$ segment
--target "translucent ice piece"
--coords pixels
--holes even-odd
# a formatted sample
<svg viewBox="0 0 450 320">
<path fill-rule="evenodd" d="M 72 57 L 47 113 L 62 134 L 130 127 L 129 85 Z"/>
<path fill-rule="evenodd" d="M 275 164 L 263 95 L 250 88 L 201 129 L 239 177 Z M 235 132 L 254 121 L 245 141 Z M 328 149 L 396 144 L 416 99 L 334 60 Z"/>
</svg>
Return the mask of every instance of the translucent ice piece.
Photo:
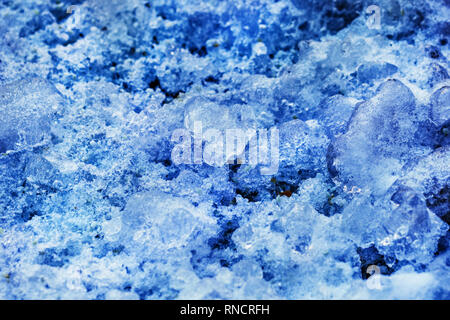
<svg viewBox="0 0 450 320">
<path fill-rule="evenodd" d="M 24 79 L 19 80 L 0 86 L 0 152 L 5 152 L 9 150 L 17 150 L 32 146 L 46 141 L 49 137 L 52 114 L 62 106 L 62 98 L 56 88 L 46 80 L 36 76 L 29 76 Z"/>
<path fill-rule="evenodd" d="M 280 126 L 280 161 L 282 167 L 292 166 L 299 170 L 299 169 L 315 171 L 323 167 L 325 160 L 326 149 L 329 141 L 325 135 L 320 125 L 314 120 L 304 122 L 297 119 L 285 123 Z"/>
<path fill-rule="evenodd" d="M 438 90 L 433 94 L 431 99 L 432 107 L 432 111 L 431 115 L 433 121 L 439 128 L 447 124 L 450 120 L 450 86 L 444 86 Z"/>
</svg>

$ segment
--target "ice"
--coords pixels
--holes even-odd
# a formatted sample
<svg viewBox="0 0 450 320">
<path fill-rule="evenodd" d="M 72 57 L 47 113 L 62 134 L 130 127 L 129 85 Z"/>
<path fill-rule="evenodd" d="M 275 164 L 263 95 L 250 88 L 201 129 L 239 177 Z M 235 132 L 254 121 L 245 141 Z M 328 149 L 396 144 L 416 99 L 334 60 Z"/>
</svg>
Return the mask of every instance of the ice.
<svg viewBox="0 0 450 320">
<path fill-rule="evenodd" d="M 53 85 L 47 81 L 34 75 L 28 75 L 24 79 L 1 85 L 0 90 L 0 152 L 4 152 L 12 150 L 18 150 L 31 147 L 48 142 L 50 137 L 50 133 L 52 118 L 55 114 L 62 111 L 62 98 L 59 93 Z"/>
<path fill-rule="evenodd" d="M 205 131 L 212 128 L 220 130 L 239 128 L 237 115 L 225 106 L 222 106 L 212 101 L 210 101 L 202 97 L 195 97 L 186 102 L 185 111 L 185 119 L 184 121 L 186 129 L 194 132 L 194 128 L 196 121 Z"/>
<path fill-rule="evenodd" d="M 357 101 L 353 99 L 345 97 L 341 95 L 337 95 L 328 98 L 322 102 L 318 109 L 317 114 L 318 119 L 320 124 L 324 127 L 328 138 L 332 139 L 345 132 L 347 127 L 348 122 L 354 110 Z"/>
<path fill-rule="evenodd" d="M 328 159 L 331 172 L 335 175 L 344 183 L 350 187 L 369 188 L 376 194 L 384 193 L 400 174 L 403 166 L 409 160 L 419 155 L 427 152 L 427 148 L 420 146 L 416 138 L 419 128 L 420 121 L 423 117 L 423 108 L 416 103 L 413 93 L 401 82 L 397 80 L 388 80 L 378 88 L 376 96 L 369 100 L 359 104 L 351 118 L 347 131 L 333 142 L 329 150 Z"/>
<path fill-rule="evenodd" d="M 317 122 L 312 120 L 305 122 L 297 119 L 283 124 L 280 127 L 280 158 L 281 166 L 297 171 L 301 170 L 305 171 L 318 172 L 324 169 L 326 161 L 326 148 L 328 144 L 328 140 L 323 131 L 321 126 Z"/>
<path fill-rule="evenodd" d="M 448 226 L 427 208 L 424 197 L 409 189 L 400 189 L 393 195 L 392 200 L 398 207 L 390 213 L 390 217 L 387 221 L 383 223 L 383 227 L 387 234 L 377 239 L 379 249 L 384 254 L 395 258 L 400 261 L 405 260 L 413 261 L 416 263 L 429 263 L 432 259 L 437 248 L 437 244 L 440 237 L 446 234 Z M 428 254 L 423 253 L 428 252 Z"/>
<path fill-rule="evenodd" d="M 376 79 L 381 79 L 386 78 L 396 73 L 398 69 L 396 66 L 389 63 L 378 64 L 376 63 L 367 63 L 369 64 L 364 64 L 359 67 L 357 71 L 358 79 L 363 83 L 369 83 Z"/>
<path fill-rule="evenodd" d="M 432 107 L 431 112 L 431 118 L 436 126 L 440 129 L 445 130 L 446 127 L 448 127 L 448 122 L 450 119 L 450 87 L 445 86 L 434 92 L 431 98 Z"/>
<path fill-rule="evenodd" d="M 0 299 L 449 299 L 449 206 L 449 145 L 448 6 L 443 1 L 373 0 L 276 0 L 258 1 L 236 0 L 72 1 L 1 1 L 0 10 Z M 207 163 L 202 155 L 179 164 L 171 155 L 177 144 L 174 133 L 182 134 L 190 143 L 185 150 L 211 146 L 201 133 L 237 129 L 250 134 L 227 158 L 229 163 Z M 251 149 L 251 133 L 277 132 L 274 172 L 261 172 L 268 164 L 239 161 Z M 376 7 L 380 7 L 380 26 L 376 24 Z"/>
<path fill-rule="evenodd" d="M 134 195 L 128 202 L 122 217 L 121 237 L 143 245 L 148 242 L 153 247 L 156 242 L 165 248 L 171 248 L 175 246 L 185 246 L 196 226 L 200 223 L 199 218 L 209 220 L 205 217 L 195 217 L 195 207 L 187 201 L 182 199 L 158 192 L 145 192 Z"/>
<path fill-rule="evenodd" d="M 432 87 L 437 87 L 449 79 L 449 76 L 447 71 L 444 67 L 437 63 L 431 63 L 428 69 L 429 78 L 428 82 L 431 88 Z"/>
</svg>

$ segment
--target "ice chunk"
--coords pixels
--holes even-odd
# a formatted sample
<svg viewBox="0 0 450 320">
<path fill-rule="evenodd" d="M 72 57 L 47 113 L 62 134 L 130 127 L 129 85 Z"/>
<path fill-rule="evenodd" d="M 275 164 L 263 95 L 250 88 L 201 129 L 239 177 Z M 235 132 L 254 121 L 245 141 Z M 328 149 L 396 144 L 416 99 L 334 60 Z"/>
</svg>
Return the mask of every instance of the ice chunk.
<svg viewBox="0 0 450 320">
<path fill-rule="evenodd" d="M 410 0 L 327 0 L 210 1 L 206 0 L 148 1 L 73 0 L 73 13 L 67 13 L 67 1 L 0 1 L 0 299 L 172 299 L 449 298 L 449 224 L 448 88 L 448 25 L 444 1 Z M 280 129 L 280 162 L 275 175 L 262 176 L 260 169 L 267 164 L 229 164 L 216 168 L 205 163 L 177 164 L 169 158 L 175 146 L 171 138 L 176 130 L 191 138 L 188 150 L 198 151 L 194 122 L 201 122 L 204 129 L 257 129 Z M 382 269 L 382 291 L 370 288 L 366 271 L 374 263 Z M 61 115 L 53 116 L 53 106 L 62 98 L 49 82 L 72 101 Z M 365 22 L 374 15 L 365 11 L 370 4 L 381 8 L 381 29 Z M 396 81 L 389 81 L 376 92 L 376 85 L 395 75 L 415 93 Z M 247 156 L 252 147 L 237 143 Z M 325 160 L 330 142 L 329 169 Z M 425 99 L 437 89 L 428 105 Z"/>
<path fill-rule="evenodd" d="M 447 232 L 448 226 L 427 208 L 423 195 L 417 194 L 414 190 L 407 188 L 402 188 L 393 195 L 392 200 L 399 207 L 387 214 L 381 228 L 387 233 L 377 239 L 377 246 L 380 252 L 388 256 L 393 257 L 400 261 L 405 260 L 412 261 L 416 263 L 429 263 L 433 257 L 437 249 L 439 238 Z"/>
<path fill-rule="evenodd" d="M 431 100 L 432 105 L 431 116 L 434 123 L 438 128 L 442 128 L 442 126 L 449 126 L 450 116 L 450 86 L 445 86 L 433 93 Z"/>
<path fill-rule="evenodd" d="M 429 83 L 431 87 L 433 87 L 444 81 L 448 79 L 449 77 L 447 70 L 442 66 L 436 63 L 433 63 L 429 65 L 428 70 L 426 70 L 426 73 L 429 74 L 429 78 L 428 83 Z"/>
<path fill-rule="evenodd" d="M 55 22 L 56 19 L 54 17 L 49 11 L 45 11 L 39 14 L 33 15 L 32 19 L 29 21 L 27 23 L 20 31 L 19 36 L 22 37 L 26 37 L 35 33 L 41 29 L 43 29 L 48 25 L 50 25 Z"/>
<path fill-rule="evenodd" d="M 275 197 L 279 195 L 285 195 L 289 196 L 296 191 L 301 180 L 313 177 L 318 173 L 326 171 L 326 151 L 329 141 L 319 124 L 315 121 L 304 121 L 297 119 L 282 124 L 279 128 L 279 157 L 278 170 L 273 172 L 273 176 L 260 176 L 258 167 L 253 168 L 249 166 L 241 166 L 233 176 L 233 181 L 237 187 L 237 192 L 251 201 L 254 201 L 262 198 L 266 195 L 271 195 Z"/>
<path fill-rule="evenodd" d="M 397 72 L 398 68 L 396 66 L 389 63 L 367 63 L 360 66 L 357 71 L 357 75 L 359 80 L 363 83 L 369 83 L 374 80 L 386 78 L 392 75 Z"/>
<path fill-rule="evenodd" d="M 345 132 L 349 120 L 352 114 L 356 104 L 356 100 L 354 99 L 345 97 L 341 95 L 336 95 L 326 99 L 321 103 L 319 107 L 316 115 L 320 124 L 324 127 L 327 135 L 330 139 L 334 138 L 339 135 Z"/>
<path fill-rule="evenodd" d="M 22 149 L 28 147 L 44 142 L 49 138 L 52 116 L 58 109 L 62 108 L 62 98 L 57 90 L 51 83 L 46 80 L 36 76 L 27 76 L 25 79 L 19 80 L 0 86 L 0 152 Z"/>
<path fill-rule="evenodd" d="M 380 86 L 375 97 L 358 105 L 356 110 L 351 119 L 347 131 L 335 140 L 329 149 L 328 158 L 330 172 L 350 187 L 355 186 L 362 188 L 369 188 L 375 193 L 384 193 L 399 175 L 402 167 L 408 161 L 428 152 L 429 148 L 421 147 L 416 135 L 424 112 L 421 106 L 416 105 L 415 98 L 411 91 L 404 84 L 397 80 L 389 80 Z"/>
<path fill-rule="evenodd" d="M 187 101 L 185 107 L 185 127 L 193 132 L 195 123 L 200 123 L 203 129 L 203 130 L 212 129 L 222 130 L 238 128 L 238 120 L 236 114 L 233 114 L 230 109 L 225 106 L 219 104 L 202 97 L 195 97 Z"/>
<path fill-rule="evenodd" d="M 191 235 L 194 229 L 199 223 L 200 217 L 196 216 L 194 206 L 187 200 L 156 191 L 150 191 L 136 194 L 128 200 L 125 210 L 122 216 L 122 238 L 137 242 L 141 244 L 148 244 L 155 249 L 159 246 L 167 248 L 183 246 Z"/>
</svg>

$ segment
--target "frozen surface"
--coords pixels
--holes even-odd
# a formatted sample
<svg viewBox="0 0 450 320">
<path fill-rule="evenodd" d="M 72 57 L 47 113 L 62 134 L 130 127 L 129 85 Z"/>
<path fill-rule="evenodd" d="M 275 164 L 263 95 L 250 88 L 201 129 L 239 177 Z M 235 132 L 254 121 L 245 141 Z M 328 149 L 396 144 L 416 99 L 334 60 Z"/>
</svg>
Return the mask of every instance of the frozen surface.
<svg viewBox="0 0 450 320">
<path fill-rule="evenodd" d="M 33 75 L 28 75 L 23 79 L 1 85 L 0 90 L 0 102 L 1 110 L 0 129 L 0 152 L 4 152 L 29 148 L 41 143 L 45 143 L 45 140 L 49 138 L 52 116 L 63 107 L 62 103 L 62 99 L 54 86 L 46 80 Z"/>
<path fill-rule="evenodd" d="M 0 299 L 450 299 L 450 153 L 449 2 L 442 0 L 263 0 L 153 0 L 74 0 L 0 0 Z M 182 130 L 193 143 L 206 143 L 195 135 L 198 121 L 204 129 L 279 130 L 279 160 L 277 173 L 261 176 L 261 165 L 231 163 L 214 167 L 204 163 L 173 163 L 173 131 Z M 367 8 L 373 4 L 380 8 L 380 25 Z M 231 159 L 251 147 L 245 143 Z"/>
</svg>

